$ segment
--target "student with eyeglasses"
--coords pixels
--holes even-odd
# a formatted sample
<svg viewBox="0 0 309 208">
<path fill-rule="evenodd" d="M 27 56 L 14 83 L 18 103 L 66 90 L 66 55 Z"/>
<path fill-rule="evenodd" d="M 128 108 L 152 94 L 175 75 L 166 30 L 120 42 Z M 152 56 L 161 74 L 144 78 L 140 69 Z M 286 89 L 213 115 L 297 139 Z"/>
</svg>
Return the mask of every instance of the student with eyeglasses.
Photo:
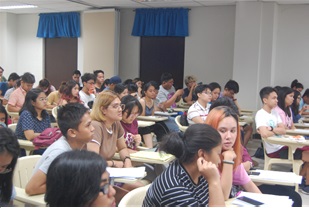
<svg viewBox="0 0 309 208">
<path fill-rule="evenodd" d="M 204 123 L 207 117 L 209 110 L 210 105 L 207 103 L 211 102 L 212 94 L 211 95 L 211 90 L 209 85 L 199 85 L 195 88 L 194 92 L 197 97 L 197 101 L 191 105 L 188 111 L 187 118 L 188 122 L 190 125 L 196 123 Z"/>
<path fill-rule="evenodd" d="M 122 116 L 122 120 L 120 121 L 125 133 L 124 134 L 125 141 L 127 146 L 130 153 L 133 153 L 137 151 L 137 145 L 138 147 L 141 143 L 141 136 L 138 132 L 138 127 L 137 116 L 141 114 L 143 110 L 143 109 L 139 101 L 134 97 L 130 95 L 127 95 L 121 98 L 121 104 L 125 105 L 125 108 L 123 109 Z"/>
<path fill-rule="evenodd" d="M 114 91 L 106 90 L 97 95 L 91 112 L 92 124 L 94 127 L 94 134 L 93 138 L 87 145 L 87 149 L 95 152 L 102 156 L 106 160 L 109 167 L 115 167 L 119 168 L 128 167 L 132 167 L 130 155 L 127 146 L 125 142 L 124 134 L 125 132 L 120 122 L 122 119 L 122 113 L 126 106 L 122 104 L 118 96 Z M 142 185 L 137 182 L 132 184 L 119 184 L 116 188 L 116 201 L 119 202 L 122 197 L 129 191 Z M 117 151 L 119 153 L 121 160 L 119 161 L 114 161 L 112 158 Z"/>
<path fill-rule="evenodd" d="M 34 88 L 27 92 L 24 103 L 19 113 L 20 116 L 17 124 L 15 133 L 19 139 L 27 140 L 31 141 L 46 129 L 51 127 L 50 117 L 46 110 L 47 103 L 47 99 L 45 94 L 40 88 Z M 34 154 L 42 154 L 45 149 L 40 149 L 38 150 L 34 150 Z M 25 152 L 22 153 L 25 155 Z"/>
<path fill-rule="evenodd" d="M 79 207 L 83 206 L 90 207 L 116 207 L 115 198 L 115 189 L 110 184 L 109 174 L 106 170 L 107 164 L 105 160 L 96 153 L 84 150 L 73 150 L 61 154 L 52 162 L 47 173 L 46 187 L 45 202 L 51 207 Z"/>
<path fill-rule="evenodd" d="M 0 128 L 0 202 L 3 204 L 12 204 L 13 200 L 15 196 L 15 191 L 14 191 L 12 179 L 13 179 L 13 174 L 17 161 L 19 154 L 19 144 L 17 138 L 11 130 L 7 128 Z"/>
</svg>

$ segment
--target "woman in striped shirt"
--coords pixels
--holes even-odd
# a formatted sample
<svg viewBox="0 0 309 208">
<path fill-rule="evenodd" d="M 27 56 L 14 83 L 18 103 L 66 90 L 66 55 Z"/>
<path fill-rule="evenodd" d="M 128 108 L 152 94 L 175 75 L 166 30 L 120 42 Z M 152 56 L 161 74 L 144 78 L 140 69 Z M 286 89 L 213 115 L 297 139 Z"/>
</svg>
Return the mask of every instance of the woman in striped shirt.
<svg viewBox="0 0 309 208">
<path fill-rule="evenodd" d="M 220 163 L 221 143 L 221 138 L 218 132 L 207 124 L 193 124 L 188 128 L 184 134 L 174 132 L 167 135 L 160 144 L 160 150 L 174 155 L 177 159 L 158 177 L 156 179 L 149 188 L 143 203 L 143 206 L 159 207 L 168 206 L 191 206 L 195 207 L 204 206 L 216 206 L 218 207 L 225 206 L 223 194 L 221 187 L 220 176 L 218 170 L 218 164 Z"/>
</svg>

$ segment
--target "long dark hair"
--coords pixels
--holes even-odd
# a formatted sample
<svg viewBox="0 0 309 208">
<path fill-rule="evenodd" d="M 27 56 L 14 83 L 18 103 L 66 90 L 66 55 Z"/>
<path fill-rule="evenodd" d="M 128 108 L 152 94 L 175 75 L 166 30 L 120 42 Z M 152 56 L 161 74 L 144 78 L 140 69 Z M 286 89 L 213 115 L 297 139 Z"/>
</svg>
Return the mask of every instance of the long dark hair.
<svg viewBox="0 0 309 208">
<path fill-rule="evenodd" d="M 130 95 L 127 95 L 123 97 L 122 96 L 121 103 L 122 104 L 126 105 L 125 106 L 124 110 L 123 108 L 123 113 L 126 112 L 127 112 L 127 119 L 130 116 L 132 111 L 135 106 L 139 107 L 138 108 L 138 111 L 139 115 L 142 113 L 143 109 L 140 103 L 137 98 L 134 97 Z"/>
<path fill-rule="evenodd" d="M 290 117 L 291 116 L 290 107 L 290 106 L 285 107 L 285 99 L 287 95 L 294 92 L 292 88 L 288 87 L 281 87 L 278 92 L 278 105 L 285 113 L 287 115 Z"/>
<path fill-rule="evenodd" d="M 299 91 L 295 90 L 294 91 L 294 100 L 291 106 L 292 111 L 294 115 L 298 115 L 299 113 L 299 104 L 297 104 L 298 95 L 299 97 L 301 94 Z"/>
<path fill-rule="evenodd" d="M 16 165 L 19 154 L 19 148 L 20 150 L 19 144 L 17 138 L 11 130 L 7 128 L 0 128 L 0 155 L 7 153 L 11 155 L 13 158 L 11 162 L 8 166 L 7 169 L 11 169 L 11 171 L 4 174 L 0 174 L 0 201 L 5 203 L 10 201 L 12 193 L 13 186 L 13 182 L 12 184 L 14 170 Z"/>
<path fill-rule="evenodd" d="M 93 152 L 84 150 L 75 150 L 73 151 L 65 152 L 58 156 L 51 164 L 47 173 L 45 201 L 50 207 L 70 207 L 89 206 L 97 197 L 100 191 L 100 187 L 102 174 L 106 171 L 107 163 L 101 156 Z"/>
<path fill-rule="evenodd" d="M 217 130 L 210 126 L 206 124 L 193 124 L 186 130 L 184 134 L 175 132 L 170 133 L 164 136 L 161 143 L 159 145 L 160 150 L 171 154 L 178 158 L 181 163 L 189 163 L 193 161 L 197 152 L 201 149 L 207 152 L 207 153 L 211 153 L 212 149 L 216 147 L 221 144 L 221 137 Z"/>
<path fill-rule="evenodd" d="M 72 89 L 77 85 L 79 86 L 79 84 L 74 80 L 70 80 L 66 82 L 66 85 L 63 91 L 62 98 L 63 99 L 67 101 L 69 104 L 72 100 L 76 100 L 75 101 L 80 103 L 80 101 L 81 103 L 80 98 L 78 93 L 77 97 L 74 97 L 72 93 Z"/>
<path fill-rule="evenodd" d="M 32 102 L 36 102 L 37 99 L 40 93 L 44 93 L 41 89 L 37 88 L 34 88 L 27 92 L 25 99 L 25 101 L 19 113 L 19 116 L 25 110 L 29 111 L 32 115 L 32 116 L 37 117 L 37 113 L 34 106 L 33 106 Z M 42 118 L 47 118 L 45 117 L 49 116 L 45 109 L 44 111 L 43 109 L 42 114 Z"/>
<path fill-rule="evenodd" d="M 159 90 L 159 86 L 157 82 L 153 81 L 149 81 L 149 82 L 144 85 L 143 84 L 142 97 L 144 97 L 145 96 L 145 92 L 149 89 L 149 87 L 153 86 L 156 90 Z"/>
<path fill-rule="evenodd" d="M 5 115 L 5 124 L 8 125 L 8 115 L 6 110 L 4 106 L 2 105 L 0 105 L 0 113 L 4 113 Z"/>
</svg>

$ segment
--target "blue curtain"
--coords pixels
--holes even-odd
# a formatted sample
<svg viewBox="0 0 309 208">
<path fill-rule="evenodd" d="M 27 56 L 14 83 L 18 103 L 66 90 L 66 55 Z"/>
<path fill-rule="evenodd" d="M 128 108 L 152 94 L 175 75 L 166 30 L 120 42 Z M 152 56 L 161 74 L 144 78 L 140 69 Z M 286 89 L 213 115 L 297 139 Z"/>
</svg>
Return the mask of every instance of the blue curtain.
<svg viewBox="0 0 309 208">
<path fill-rule="evenodd" d="M 76 12 L 70 12 L 66 13 L 43 13 L 39 14 L 40 18 L 39 20 L 39 24 L 37 33 L 37 37 L 44 38 L 49 38 L 70 37 L 80 37 L 80 13 Z"/>
<path fill-rule="evenodd" d="M 179 36 L 183 37 L 188 36 L 188 9 L 184 8 L 165 8 L 163 9 L 136 9 L 136 11 L 134 23 L 132 33 L 133 36 Z"/>
</svg>

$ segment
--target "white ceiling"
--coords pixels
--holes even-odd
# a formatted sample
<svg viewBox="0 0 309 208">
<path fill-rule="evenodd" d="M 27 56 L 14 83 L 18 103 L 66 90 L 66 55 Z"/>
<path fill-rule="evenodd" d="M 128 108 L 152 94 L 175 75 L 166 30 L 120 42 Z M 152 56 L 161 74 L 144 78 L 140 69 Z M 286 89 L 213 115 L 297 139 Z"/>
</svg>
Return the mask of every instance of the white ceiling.
<svg viewBox="0 0 309 208">
<path fill-rule="evenodd" d="M 0 12 L 6 12 L 18 14 L 33 13 L 44 13 L 57 12 L 80 11 L 84 11 L 93 9 L 116 8 L 147 8 L 170 7 L 198 7 L 203 6 L 226 5 L 234 5 L 238 2 L 244 1 L 251 2 L 276 2 L 279 4 L 309 4 L 309 0 L 0 0 L 0 6 L 4 6 L 26 4 L 30 4 L 38 6 L 37 8 L 30 9 L 0 10 Z"/>
</svg>

